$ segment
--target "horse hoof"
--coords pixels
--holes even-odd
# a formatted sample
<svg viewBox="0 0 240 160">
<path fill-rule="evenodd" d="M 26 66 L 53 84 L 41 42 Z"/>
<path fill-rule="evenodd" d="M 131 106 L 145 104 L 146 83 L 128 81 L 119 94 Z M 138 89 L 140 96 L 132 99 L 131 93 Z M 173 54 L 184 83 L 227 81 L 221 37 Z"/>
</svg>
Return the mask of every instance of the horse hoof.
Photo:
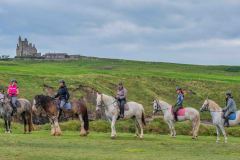
<svg viewBox="0 0 240 160">
<path fill-rule="evenodd" d="M 136 138 L 140 136 L 137 134 L 134 135 L 135 139 Z"/>
<path fill-rule="evenodd" d="M 80 136 L 85 137 L 83 136 L 87 136 L 87 133 L 80 133 Z"/>
<path fill-rule="evenodd" d="M 176 138 L 176 136 L 171 136 L 172 138 Z"/>
<path fill-rule="evenodd" d="M 145 138 L 142 136 L 139 137 L 141 140 Z"/>
<path fill-rule="evenodd" d="M 115 139 L 116 137 L 116 135 L 114 135 L 110 137 L 112 138 L 110 139 Z"/>
</svg>

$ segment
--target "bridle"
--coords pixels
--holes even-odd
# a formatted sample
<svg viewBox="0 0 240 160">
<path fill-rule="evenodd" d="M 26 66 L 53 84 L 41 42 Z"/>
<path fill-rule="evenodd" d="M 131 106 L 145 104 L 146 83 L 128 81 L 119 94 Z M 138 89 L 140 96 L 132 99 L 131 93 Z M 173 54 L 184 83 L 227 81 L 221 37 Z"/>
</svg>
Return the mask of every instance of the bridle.
<svg viewBox="0 0 240 160">
<path fill-rule="evenodd" d="M 207 99 L 207 104 L 204 104 L 204 107 L 200 110 L 203 111 L 216 112 L 224 112 L 222 111 L 214 111 L 210 110 L 209 105 L 209 101 Z"/>
<path fill-rule="evenodd" d="M 103 100 L 103 94 L 101 94 L 100 104 L 97 104 L 97 107 L 101 108 L 104 107 L 108 107 L 112 105 L 117 102 L 116 99 L 111 103 L 107 105 L 106 105 Z"/>
<path fill-rule="evenodd" d="M 161 107 L 158 100 L 155 100 L 156 106 L 155 112 L 156 110 L 156 112 L 161 111 L 162 111 Z"/>
</svg>

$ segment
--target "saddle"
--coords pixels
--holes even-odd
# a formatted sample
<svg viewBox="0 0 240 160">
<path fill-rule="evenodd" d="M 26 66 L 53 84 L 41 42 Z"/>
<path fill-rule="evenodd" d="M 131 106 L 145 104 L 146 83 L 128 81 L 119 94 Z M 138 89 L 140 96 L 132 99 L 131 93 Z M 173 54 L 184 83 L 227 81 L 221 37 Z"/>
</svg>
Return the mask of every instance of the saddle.
<svg viewBox="0 0 240 160">
<path fill-rule="evenodd" d="M 177 111 L 177 116 L 185 116 L 186 109 L 183 107 L 181 108 Z M 172 109 L 172 113 L 174 116 L 173 107 Z"/>
</svg>

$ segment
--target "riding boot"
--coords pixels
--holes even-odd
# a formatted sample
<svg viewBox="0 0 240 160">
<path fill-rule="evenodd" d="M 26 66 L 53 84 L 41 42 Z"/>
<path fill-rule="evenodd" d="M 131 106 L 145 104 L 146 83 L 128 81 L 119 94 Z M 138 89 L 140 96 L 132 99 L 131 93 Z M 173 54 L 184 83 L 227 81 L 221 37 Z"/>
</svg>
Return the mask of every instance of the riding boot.
<svg viewBox="0 0 240 160">
<path fill-rule="evenodd" d="M 229 122 L 228 118 L 225 118 L 224 125 L 224 127 L 229 127 Z"/>
<path fill-rule="evenodd" d="M 177 112 L 174 112 L 174 117 L 175 121 L 179 121 L 178 120 Z"/>
<path fill-rule="evenodd" d="M 120 118 L 124 118 L 124 109 L 121 105 L 120 110 Z"/>
<path fill-rule="evenodd" d="M 58 120 L 60 121 L 61 120 L 62 110 L 60 107 L 59 111 Z"/>
<path fill-rule="evenodd" d="M 12 110 L 11 116 L 14 116 L 17 112 L 17 108 L 16 107 L 12 107 L 13 111 Z"/>
</svg>

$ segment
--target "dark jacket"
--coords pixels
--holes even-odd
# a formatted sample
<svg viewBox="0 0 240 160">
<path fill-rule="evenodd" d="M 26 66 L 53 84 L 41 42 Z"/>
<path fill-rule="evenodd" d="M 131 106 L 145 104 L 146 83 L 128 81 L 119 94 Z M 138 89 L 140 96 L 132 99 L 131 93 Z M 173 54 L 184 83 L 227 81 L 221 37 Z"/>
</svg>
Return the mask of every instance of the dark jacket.
<svg viewBox="0 0 240 160">
<path fill-rule="evenodd" d="M 68 101 L 70 97 L 70 95 L 66 86 L 62 86 L 64 87 L 60 87 L 58 90 L 58 92 L 55 96 L 55 98 L 59 98 L 60 100 L 64 100 Z"/>
</svg>

